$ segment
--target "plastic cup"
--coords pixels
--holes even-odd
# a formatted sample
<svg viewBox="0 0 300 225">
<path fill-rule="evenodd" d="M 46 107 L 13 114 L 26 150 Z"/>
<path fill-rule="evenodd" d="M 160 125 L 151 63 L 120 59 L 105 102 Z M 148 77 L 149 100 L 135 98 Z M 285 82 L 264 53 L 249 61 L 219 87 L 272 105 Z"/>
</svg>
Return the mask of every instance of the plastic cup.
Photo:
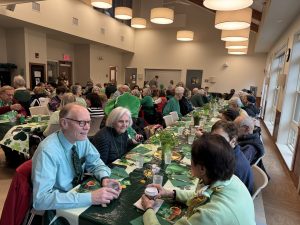
<svg viewBox="0 0 300 225">
<path fill-rule="evenodd" d="M 143 168 L 144 160 L 144 156 L 143 155 L 139 155 L 136 160 L 135 163 L 136 167 L 139 168 Z"/>
<path fill-rule="evenodd" d="M 170 151 L 168 151 L 164 153 L 164 160 L 165 164 L 171 164 L 171 162 L 172 152 Z"/>
<path fill-rule="evenodd" d="M 157 195 L 158 195 L 158 191 L 157 188 L 153 187 L 147 187 L 144 192 L 146 196 L 150 199 L 154 200 Z"/>
<path fill-rule="evenodd" d="M 194 135 L 188 135 L 188 144 L 191 145 L 193 144 L 194 139 Z"/>
<path fill-rule="evenodd" d="M 163 176 L 159 175 L 154 175 L 153 178 L 153 184 L 158 184 L 162 185 L 163 180 Z"/>
<path fill-rule="evenodd" d="M 178 127 L 178 135 L 182 135 L 183 133 L 184 127 Z"/>
</svg>

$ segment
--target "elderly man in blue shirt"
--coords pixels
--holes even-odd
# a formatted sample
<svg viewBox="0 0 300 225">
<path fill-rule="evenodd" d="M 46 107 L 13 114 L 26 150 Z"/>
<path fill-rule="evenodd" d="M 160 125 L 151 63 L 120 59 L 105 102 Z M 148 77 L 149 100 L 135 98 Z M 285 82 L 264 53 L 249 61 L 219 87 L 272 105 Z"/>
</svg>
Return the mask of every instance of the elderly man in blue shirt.
<svg viewBox="0 0 300 225">
<path fill-rule="evenodd" d="M 33 207 L 38 210 L 47 210 L 82 207 L 92 205 L 106 204 L 118 197 L 121 192 L 110 187 L 111 182 L 117 183 L 120 190 L 120 184 L 116 181 L 109 178 L 111 171 L 102 161 L 98 152 L 86 137 L 90 127 L 90 115 L 87 109 L 75 103 L 70 103 L 61 110 L 59 116 L 61 131 L 54 133 L 41 142 L 33 158 L 32 176 L 33 188 Z M 83 174 L 83 170 L 93 174 L 93 176 L 101 182 L 103 188 L 87 193 L 68 192 L 75 186 L 80 183 Z"/>
</svg>

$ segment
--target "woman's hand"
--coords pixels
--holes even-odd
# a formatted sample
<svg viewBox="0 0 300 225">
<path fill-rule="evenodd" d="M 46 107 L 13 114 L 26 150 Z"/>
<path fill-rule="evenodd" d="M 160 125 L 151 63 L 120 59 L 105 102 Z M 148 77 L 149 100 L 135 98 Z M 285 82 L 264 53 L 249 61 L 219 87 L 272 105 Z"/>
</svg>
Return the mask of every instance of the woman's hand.
<svg viewBox="0 0 300 225">
<path fill-rule="evenodd" d="M 133 139 L 132 140 L 133 143 L 136 144 L 140 143 L 143 139 L 143 135 L 139 134 L 136 134 L 135 138 Z"/>
<path fill-rule="evenodd" d="M 141 198 L 141 203 L 144 209 L 145 210 L 149 208 L 153 208 L 155 203 L 155 201 L 150 199 L 144 194 L 143 194 Z"/>
<path fill-rule="evenodd" d="M 167 190 L 163 188 L 160 184 L 150 184 L 146 187 L 153 187 L 157 188 L 158 192 L 158 196 L 157 194 L 156 199 L 159 198 L 173 198 L 173 195 L 175 193 L 171 190 Z"/>
</svg>

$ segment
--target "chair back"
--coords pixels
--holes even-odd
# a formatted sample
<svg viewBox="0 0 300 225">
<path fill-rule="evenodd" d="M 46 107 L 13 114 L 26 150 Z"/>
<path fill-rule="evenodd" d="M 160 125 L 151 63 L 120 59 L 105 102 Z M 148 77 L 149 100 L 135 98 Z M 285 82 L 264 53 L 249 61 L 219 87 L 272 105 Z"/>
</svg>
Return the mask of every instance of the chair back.
<svg viewBox="0 0 300 225">
<path fill-rule="evenodd" d="M 164 116 L 163 118 L 166 125 L 167 126 L 169 126 L 173 124 L 173 119 L 172 115 L 166 115 L 168 116 Z"/>
<path fill-rule="evenodd" d="M 29 108 L 31 116 L 32 115 L 50 115 L 49 111 L 47 106 L 34 106 L 36 107 L 31 107 Z"/>
<path fill-rule="evenodd" d="M 60 125 L 58 124 L 49 124 L 47 128 L 43 133 L 44 136 L 46 137 L 53 133 L 54 133 L 60 130 Z"/>
<path fill-rule="evenodd" d="M 260 193 L 263 188 L 265 188 L 268 183 L 268 178 L 266 174 L 262 169 L 255 165 L 254 164 L 251 168 L 253 173 L 254 181 L 254 188 L 252 196 L 253 201 L 259 193 Z"/>
<path fill-rule="evenodd" d="M 39 98 L 40 106 L 46 106 L 47 107 L 50 100 L 49 98 L 45 97 L 41 97 Z"/>
<path fill-rule="evenodd" d="M 179 120 L 179 117 L 177 112 L 175 111 L 171 112 L 170 113 L 171 117 L 172 115 L 173 121 L 174 122 L 175 122 Z"/>
<path fill-rule="evenodd" d="M 100 129 L 100 125 L 104 117 L 104 114 L 103 116 L 93 117 L 91 119 L 90 125 L 90 129 L 88 133 L 88 136 L 91 137 L 95 135 Z"/>
</svg>

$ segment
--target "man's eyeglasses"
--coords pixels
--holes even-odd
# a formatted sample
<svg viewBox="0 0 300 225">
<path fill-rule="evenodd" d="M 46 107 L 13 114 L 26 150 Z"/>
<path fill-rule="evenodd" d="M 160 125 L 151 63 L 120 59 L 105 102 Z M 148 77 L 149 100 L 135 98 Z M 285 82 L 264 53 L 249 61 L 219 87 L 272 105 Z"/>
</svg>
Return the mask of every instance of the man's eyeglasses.
<svg viewBox="0 0 300 225">
<path fill-rule="evenodd" d="M 86 124 L 90 124 L 91 121 L 85 121 L 77 120 L 70 118 L 64 118 L 66 119 L 77 122 L 78 123 L 80 127 L 84 127 Z"/>
</svg>

